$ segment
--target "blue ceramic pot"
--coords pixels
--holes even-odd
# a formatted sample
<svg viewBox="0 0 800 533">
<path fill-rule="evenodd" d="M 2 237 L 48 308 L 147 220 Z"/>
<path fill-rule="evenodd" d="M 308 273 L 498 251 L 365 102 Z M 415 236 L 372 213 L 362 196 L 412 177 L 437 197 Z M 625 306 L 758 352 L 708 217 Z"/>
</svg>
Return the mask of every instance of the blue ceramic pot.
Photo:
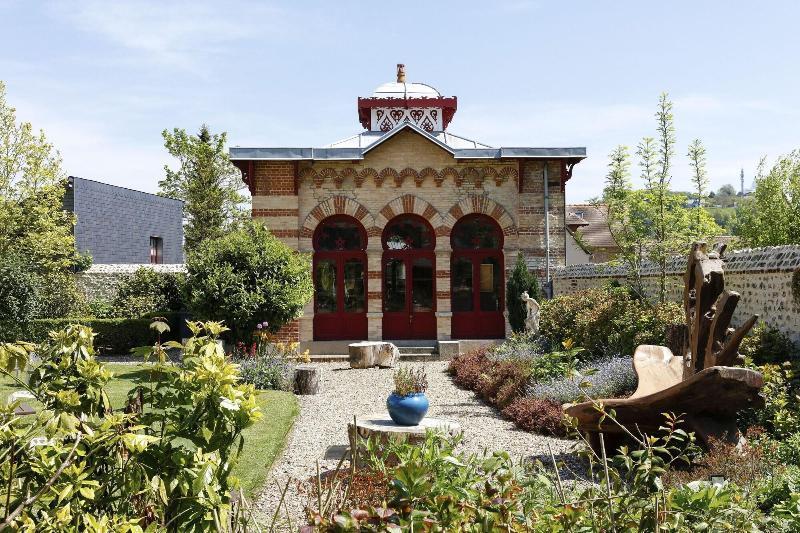
<svg viewBox="0 0 800 533">
<path fill-rule="evenodd" d="M 416 393 L 405 396 L 400 396 L 393 392 L 387 399 L 387 409 L 392 420 L 399 425 L 411 426 L 419 424 L 425 416 L 429 407 L 429 401 L 424 393 Z"/>
</svg>

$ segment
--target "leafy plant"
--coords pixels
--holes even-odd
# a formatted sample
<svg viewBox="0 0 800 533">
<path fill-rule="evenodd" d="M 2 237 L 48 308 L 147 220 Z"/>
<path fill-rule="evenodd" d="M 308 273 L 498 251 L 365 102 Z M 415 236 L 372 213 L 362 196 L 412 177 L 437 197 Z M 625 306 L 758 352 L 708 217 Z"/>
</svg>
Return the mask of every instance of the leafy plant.
<svg viewBox="0 0 800 533">
<path fill-rule="evenodd" d="M 394 386 L 394 393 L 402 397 L 425 392 L 428 386 L 427 375 L 424 367 L 411 368 L 407 367 L 401 367 L 393 374 Z"/>
<path fill-rule="evenodd" d="M 299 317 L 305 305 L 312 298 L 313 291 L 308 258 L 292 250 L 275 237 L 260 223 L 252 222 L 222 237 L 203 241 L 195 252 L 189 254 L 187 265 L 187 284 L 189 296 L 189 306 L 195 316 L 203 318 L 224 320 L 230 325 L 233 339 L 249 340 L 256 329 L 256 324 L 268 321 L 270 330 L 274 332 L 286 323 Z"/>
<path fill-rule="evenodd" d="M 95 357 L 92 329 L 74 324 L 51 334 L 49 341 L 39 346 L 22 342 L 0 344 L 0 371 L 33 397 L 43 408 L 37 417 L 22 417 L 16 414 L 20 398 L 0 407 L 0 482 L 4 515 L 0 529 L 54 532 L 69 531 L 146 531 L 163 530 L 188 531 L 242 531 L 249 518 L 231 504 L 231 492 L 238 484 L 230 472 L 242 447 L 242 430 L 255 422 L 260 415 L 251 386 L 239 385 L 236 367 L 228 363 L 216 339 L 225 329 L 218 323 L 190 323 L 193 336 L 185 344 L 157 342 L 139 352 L 156 361 L 150 371 L 152 380 L 144 380 L 131 391 L 125 412 L 113 412 L 105 389 L 112 375 Z M 13 372 L 27 365 L 34 350 L 42 362 L 31 368 L 28 383 L 16 379 Z M 180 368 L 167 362 L 166 348 L 182 348 L 185 362 Z M 161 321 L 152 325 L 157 336 L 168 332 L 168 326 Z"/>
<path fill-rule="evenodd" d="M 526 392 L 528 396 L 549 400 L 558 404 L 570 403 L 582 398 L 584 393 L 596 398 L 617 398 L 627 396 L 635 390 L 637 383 L 637 378 L 633 369 L 631 357 L 611 357 L 585 364 L 578 368 L 574 374 L 556 377 L 549 380 L 531 383 Z"/>
<path fill-rule="evenodd" d="M 31 271 L 30 267 L 24 264 L 19 258 L 10 255 L 0 258 L 0 321 L 20 326 L 35 316 L 39 305 L 39 277 Z"/>
<path fill-rule="evenodd" d="M 794 358 L 797 353 L 797 347 L 789 336 L 777 329 L 760 321 L 741 342 L 739 352 L 754 365 L 775 364 L 781 364 Z"/>
<path fill-rule="evenodd" d="M 151 268 L 143 267 L 123 278 L 117 286 L 115 296 L 111 303 L 111 312 L 114 317 L 129 318 L 141 318 L 150 313 L 169 311 L 178 311 L 184 308 L 182 293 L 184 278 L 182 274 L 157 272 Z"/>
</svg>

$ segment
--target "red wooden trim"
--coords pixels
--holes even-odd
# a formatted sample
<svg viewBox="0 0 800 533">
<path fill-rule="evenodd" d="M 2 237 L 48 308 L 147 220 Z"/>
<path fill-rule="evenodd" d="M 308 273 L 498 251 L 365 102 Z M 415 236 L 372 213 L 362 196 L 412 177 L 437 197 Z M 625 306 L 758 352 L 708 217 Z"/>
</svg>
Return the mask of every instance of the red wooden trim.
<svg viewBox="0 0 800 533">
<path fill-rule="evenodd" d="M 503 229 L 495 219 L 488 215 L 483 213 L 471 213 L 466 215 L 461 216 L 453 226 L 450 234 L 451 240 L 451 248 L 454 250 L 473 251 L 478 252 L 483 251 L 502 250 L 504 245 L 504 233 Z M 453 242 L 458 225 L 473 219 L 484 217 L 488 221 L 495 227 L 499 240 L 499 244 L 497 248 L 457 248 Z"/>
<path fill-rule="evenodd" d="M 236 168 L 241 172 L 243 181 L 247 186 L 251 194 L 254 194 L 254 162 L 250 160 L 251 161 L 239 160 L 231 161 Z"/>
</svg>

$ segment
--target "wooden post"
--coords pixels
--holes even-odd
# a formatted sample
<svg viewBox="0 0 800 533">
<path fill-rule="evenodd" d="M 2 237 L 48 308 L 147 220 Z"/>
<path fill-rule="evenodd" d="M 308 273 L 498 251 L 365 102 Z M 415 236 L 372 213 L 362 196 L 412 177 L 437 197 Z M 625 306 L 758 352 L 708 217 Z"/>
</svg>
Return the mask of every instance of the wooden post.
<svg viewBox="0 0 800 533">
<path fill-rule="evenodd" d="M 295 390 L 297 394 L 306 395 L 310 395 L 317 394 L 319 390 L 320 378 L 320 371 L 318 367 L 311 365 L 303 364 L 305 365 L 298 365 L 295 369 Z"/>
</svg>

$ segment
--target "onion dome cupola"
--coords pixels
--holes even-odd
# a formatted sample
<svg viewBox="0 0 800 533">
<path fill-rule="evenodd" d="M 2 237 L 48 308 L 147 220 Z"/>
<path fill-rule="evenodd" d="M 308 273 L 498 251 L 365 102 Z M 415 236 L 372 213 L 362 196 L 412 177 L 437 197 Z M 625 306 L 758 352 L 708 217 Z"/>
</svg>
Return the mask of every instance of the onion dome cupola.
<svg viewBox="0 0 800 533">
<path fill-rule="evenodd" d="M 443 97 L 439 91 L 427 84 L 406 82 L 405 68 L 404 64 L 397 64 L 397 81 L 383 84 L 376 88 L 371 97 L 358 97 L 358 109 L 360 122 L 364 128 L 370 131 L 388 131 L 407 122 L 412 124 L 430 133 L 446 130 L 457 108 L 457 97 Z"/>
</svg>

